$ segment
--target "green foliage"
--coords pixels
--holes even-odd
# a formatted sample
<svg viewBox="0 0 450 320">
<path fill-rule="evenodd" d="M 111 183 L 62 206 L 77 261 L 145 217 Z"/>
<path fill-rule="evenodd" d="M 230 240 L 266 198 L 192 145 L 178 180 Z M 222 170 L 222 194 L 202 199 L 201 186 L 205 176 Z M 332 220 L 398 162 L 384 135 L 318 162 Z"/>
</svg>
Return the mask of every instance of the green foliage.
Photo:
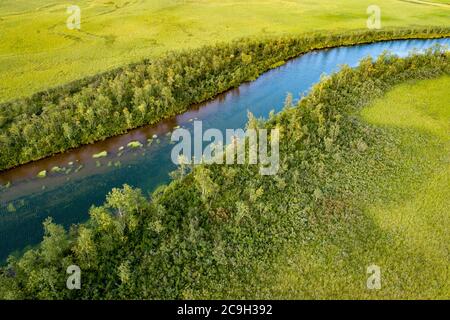
<svg viewBox="0 0 450 320">
<path fill-rule="evenodd" d="M 160 58 L 153 60 L 148 60 L 46 91 L 37 93 L 30 97 L 1 104 L 0 109 L 1 126 L 0 131 L 0 170 L 35 160 L 85 144 L 89 144 L 143 125 L 156 123 L 162 119 L 181 113 L 193 104 L 204 101 L 243 82 L 252 80 L 262 73 L 283 61 L 314 49 L 391 39 L 401 39 L 427 37 L 442 37 L 450 34 L 449 28 L 426 28 L 422 29 L 407 29 L 348 32 L 344 34 L 313 34 L 306 36 L 289 36 L 272 39 L 243 39 L 226 44 L 220 44 L 179 52 L 171 52 Z"/>
<path fill-rule="evenodd" d="M 93 153 L 92 158 L 96 159 L 100 158 L 105 157 L 108 155 L 107 151 L 103 151 L 96 154 L 94 154 Z"/>
<path fill-rule="evenodd" d="M 342 160 L 359 159 L 377 145 L 377 129 L 357 120 L 355 113 L 398 83 L 414 79 L 427 79 L 450 73 L 450 54 L 435 48 L 422 55 L 415 55 L 403 59 L 387 54 L 376 60 L 364 59 L 356 69 L 346 67 L 314 86 L 310 94 L 293 107 L 288 97 L 285 110 L 264 122 L 250 118 L 249 127 L 279 128 L 281 133 L 280 156 L 280 170 L 276 176 L 259 176 L 257 166 L 245 165 L 196 165 L 189 174 L 180 174 L 169 185 L 160 187 L 147 200 L 139 191 L 126 186 L 122 189 L 114 189 L 107 197 L 105 205 L 91 208 L 89 223 L 72 227 L 68 233 L 47 220 L 45 238 L 38 248 L 28 251 L 21 258 L 10 258 L 0 277 L 0 298 L 48 298 L 107 299 L 136 298 L 140 299 L 253 297 L 260 292 L 270 274 L 272 260 L 286 244 L 294 242 L 331 241 L 339 236 L 350 243 L 355 239 L 345 237 L 349 231 L 344 228 L 334 228 L 337 222 L 361 218 L 353 211 L 349 211 L 348 197 L 358 192 L 361 185 L 336 183 L 339 179 L 336 168 Z M 65 269 L 72 264 L 80 266 L 82 273 L 82 289 L 70 291 L 65 288 Z"/>
</svg>

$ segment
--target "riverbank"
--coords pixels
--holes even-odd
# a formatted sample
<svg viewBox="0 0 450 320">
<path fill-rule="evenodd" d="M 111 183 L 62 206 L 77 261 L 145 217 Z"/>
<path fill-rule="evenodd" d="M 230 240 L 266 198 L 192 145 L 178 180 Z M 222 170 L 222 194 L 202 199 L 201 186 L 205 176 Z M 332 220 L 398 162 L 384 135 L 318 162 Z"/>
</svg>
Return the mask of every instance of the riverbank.
<svg viewBox="0 0 450 320">
<path fill-rule="evenodd" d="M 143 62 L 105 74 L 71 83 L 67 85 L 44 92 L 38 93 L 27 99 L 13 101 L 0 105 L 0 118 L 2 122 L 0 143 L 3 151 L 0 157 L 0 169 L 5 169 L 40 159 L 74 148 L 124 133 L 131 129 L 154 123 L 183 112 L 193 105 L 207 100 L 242 83 L 256 79 L 261 73 L 285 63 L 289 59 L 313 50 L 396 39 L 441 38 L 450 35 L 449 28 L 421 28 L 370 31 L 358 31 L 329 35 L 317 34 L 306 36 L 256 40 L 244 39 L 227 44 L 222 44 L 181 52 L 173 52 L 162 58 Z"/>
<path fill-rule="evenodd" d="M 323 74 L 331 74 L 338 71 L 342 65 L 357 66 L 360 60 L 369 56 L 377 58 L 387 50 L 405 58 L 412 50 L 423 52 L 439 44 L 450 46 L 450 39 L 435 39 L 433 40 L 407 40 L 380 42 L 364 45 L 343 47 L 307 53 L 263 74 L 256 80 L 242 85 L 194 109 L 157 124 L 132 131 L 126 135 L 114 137 L 92 145 L 88 145 L 60 155 L 28 164 L 0 174 L 0 184 L 9 184 L 8 188 L 3 187 L 0 191 L 0 232 L 3 236 L 3 240 L 0 244 L 0 259 L 6 259 L 7 255 L 22 249 L 28 245 L 38 243 L 43 237 L 42 222 L 48 217 L 52 217 L 55 222 L 69 228 L 72 224 L 87 221 L 89 208 L 93 205 L 100 205 L 105 201 L 105 196 L 111 189 L 128 184 L 140 189 L 146 194 L 153 191 L 160 185 L 170 182 L 170 173 L 177 168 L 172 162 L 170 155 L 172 147 L 169 140 L 171 131 L 179 126 L 192 131 L 194 119 L 202 121 L 204 128 L 215 128 L 224 132 L 228 128 L 245 128 L 249 111 L 257 118 L 266 118 L 272 111 L 281 112 L 287 93 L 292 93 L 294 101 L 310 91 L 311 87 L 320 80 Z M 127 148 L 130 141 L 138 141 L 144 145 L 140 148 Z M 92 156 L 107 151 L 107 156 L 99 159 Z M 39 178 L 38 173 L 46 171 L 46 178 Z"/>
<path fill-rule="evenodd" d="M 76 298 L 91 299 L 150 298 L 154 299 L 248 297 L 264 294 L 276 296 L 276 291 L 265 286 L 273 271 L 273 262 L 293 244 L 300 244 L 299 250 L 314 248 L 311 262 L 302 270 L 299 277 L 329 273 L 324 279 L 337 279 L 329 283 L 311 282 L 325 291 L 323 296 L 360 297 L 358 290 L 340 292 L 340 272 L 345 280 L 354 280 L 353 287 L 364 288 L 367 279 L 366 262 L 379 264 L 383 270 L 390 268 L 371 251 L 372 246 L 392 243 L 390 233 L 378 233 L 379 229 L 353 203 L 363 194 L 360 204 L 384 198 L 382 194 L 390 189 L 389 176 L 405 163 L 397 158 L 404 151 L 398 141 L 382 128 L 354 118 L 361 110 L 398 84 L 414 80 L 433 79 L 450 73 L 448 52 L 430 51 L 424 55 L 416 55 L 403 59 L 386 55 L 375 61 L 365 58 L 356 69 L 345 68 L 338 73 L 324 79 L 312 89 L 311 93 L 294 107 L 288 104 L 284 111 L 263 123 L 253 120 L 249 122 L 250 127 L 280 128 L 282 132 L 280 150 L 280 170 L 277 176 L 260 176 L 253 166 L 202 165 L 193 168 L 193 172 L 157 189 L 148 200 L 133 188 L 115 189 L 109 194 L 105 205 L 91 209 L 91 221 L 72 229 L 70 233 L 47 221 L 45 239 L 38 249 L 29 251 L 21 258 L 11 260 L 0 279 L 1 296 L 13 298 Z M 420 274 L 406 283 L 412 285 L 404 291 L 402 273 L 387 273 L 395 284 L 385 283 L 387 297 L 406 298 L 420 294 L 423 259 L 420 253 L 404 250 L 401 241 L 388 252 L 395 265 L 402 258 L 413 267 L 408 274 Z M 70 291 L 65 289 L 66 264 L 76 264 L 83 270 L 85 290 Z M 432 287 L 424 296 L 435 298 L 443 295 Z M 354 234 L 361 226 L 365 227 L 360 234 L 367 242 L 356 241 Z M 309 273 L 307 267 L 315 264 L 320 272 Z M 441 87 L 437 85 L 429 93 L 442 94 Z M 413 147 L 420 151 L 422 146 L 409 137 Z M 378 186 L 387 176 L 386 190 Z M 412 163 L 407 163 L 406 173 L 416 166 Z M 355 250 L 370 254 L 355 257 Z M 438 268 L 439 279 L 446 276 Z M 400 177 L 399 186 L 408 181 Z M 442 102 L 438 95 L 432 102 Z M 325 254 L 313 256 L 324 249 Z"/>
</svg>

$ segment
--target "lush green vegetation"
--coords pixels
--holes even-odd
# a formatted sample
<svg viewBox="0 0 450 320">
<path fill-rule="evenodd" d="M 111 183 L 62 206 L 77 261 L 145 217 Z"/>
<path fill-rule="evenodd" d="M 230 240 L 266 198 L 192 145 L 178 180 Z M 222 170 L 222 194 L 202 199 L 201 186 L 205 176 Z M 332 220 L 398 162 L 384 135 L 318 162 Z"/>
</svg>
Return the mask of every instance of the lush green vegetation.
<svg viewBox="0 0 450 320">
<path fill-rule="evenodd" d="M 227 42 L 244 37 L 275 36 L 285 34 L 307 34 L 313 31 L 333 32 L 366 28 L 367 6 L 374 4 L 372 0 L 325 0 L 315 1 L 253 0 L 150 0 L 143 1 L 127 0 L 78 0 L 74 3 L 61 0 L 1 0 L 0 5 L 0 82 L 0 101 L 28 96 L 36 92 L 144 59 L 158 56 L 169 50 L 199 47 L 221 41 Z M 376 0 L 382 11 L 382 27 L 441 26 L 449 27 L 450 8 L 393 0 Z M 67 15 L 66 8 L 72 4 L 77 4 L 81 9 L 81 30 L 69 30 L 66 26 Z"/>
<path fill-rule="evenodd" d="M 449 28 L 428 28 L 354 32 L 338 35 L 312 35 L 305 37 L 288 37 L 260 40 L 243 39 L 227 44 L 220 44 L 182 52 L 173 52 L 161 58 L 150 61 L 148 60 L 104 74 L 71 83 L 55 89 L 38 93 L 28 98 L 14 101 L 0 105 L 0 170 L 18 165 L 85 144 L 95 142 L 145 124 L 155 123 L 164 118 L 185 111 L 190 105 L 203 101 L 244 82 L 254 79 L 263 72 L 299 54 L 315 49 L 348 44 L 372 42 L 378 40 L 425 37 L 440 37 L 450 34 Z"/>
<path fill-rule="evenodd" d="M 448 297 L 448 267 L 444 265 L 448 258 L 446 224 L 438 225 L 445 213 L 431 201 L 446 196 L 441 191 L 449 177 L 439 170 L 445 165 L 441 152 L 449 147 L 443 135 L 448 128 L 448 98 L 441 91 L 449 86 L 450 54 L 436 50 L 402 59 L 387 54 L 374 61 L 365 58 L 355 70 L 345 67 L 338 73 L 323 79 L 295 108 L 288 98 L 285 110 L 266 121 L 250 118 L 248 126 L 255 128 L 277 128 L 281 129 L 280 170 L 276 176 L 260 176 L 257 166 L 202 165 L 191 168 L 188 174 L 183 167 L 175 174 L 173 182 L 156 190 L 148 200 L 138 191 L 128 187 L 110 192 L 104 206 L 92 208 L 90 222 L 72 227 L 69 233 L 49 220 L 45 224 L 46 235 L 40 246 L 17 258 L 11 257 L 0 278 L 0 298 L 154 298 L 307 296 L 312 297 Z M 438 82 L 419 83 L 421 95 L 409 94 L 405 100 L 389 102 L 394 110 L 382 117 L 376 116 L 378 110 L 392 110 L 383 103 L 411 88 L 401 87 L 364 111 L 362 120 L 359 112 L 397 84 L 412 80 L 436 78 L 445 74 Z M 382 267 L 385 290 L 365 292 L 366 267 L 373 262 Z M 82 290 L 66 290 L 66 268 L 73 263 L 81 267 L 82 273 Z M 407 206 L 422 202 L 421 197 L 427 198 L 420 217 L 415 216 Z M 411 123 L 396 116 L 406 114 L 416 116 Z M 427 243 L 425 234 L 415 234 L 419 230 L 433 235 L 433 242 Z M 429 109 L 424 107 L 429 94 L 432 98 Z M 403 204 L 405 194 L 414 201 Z M 437 190 L 426 195 L 421 194 L 421 190 Z M 417 120 L 420 115 L 427 120 L 423 124 Z M 413 100 L 413 110 L 406 109 Z M 400 127 L 389 126 L 392 121 Z"/>
<path fill-rule="evenodd" d="M 361 157 L 345 159 L 345 165 L 340 165 L 335 173 L 342 180 L 341 185 L 352 184 L 351 191 L 339 191 L 345 195 L 345 210 L 354 215 L 336 225 L 323 228 L 325 232 L 306 245 L 300 242 L 292 246 L 281 256 L 277 266 L 277 280 L 271 290 L 278 298 L 315 298 L 319 297 L 338 298 L 385 298 L 446 299 L 450 296 L 449 265 L 450 256 L 448 251 L 450 218 L 447 211 L 450 206 L 450 168 L 449 164 L 450 146 L 450 97 L 448 93 L 450 86 L 450 76 L 400 85 L 362 111 L 362 118 L 382 130 L 377 132 L 377 141 Z M 375 292 L 367 290 L 364 286 L 366 276 L 364 268 L 373 263 L 380 265 L 382 272 L 382 290 Z M 335 263 L 334 267 L 328 263 L 329 260 Z"/>
</svg>

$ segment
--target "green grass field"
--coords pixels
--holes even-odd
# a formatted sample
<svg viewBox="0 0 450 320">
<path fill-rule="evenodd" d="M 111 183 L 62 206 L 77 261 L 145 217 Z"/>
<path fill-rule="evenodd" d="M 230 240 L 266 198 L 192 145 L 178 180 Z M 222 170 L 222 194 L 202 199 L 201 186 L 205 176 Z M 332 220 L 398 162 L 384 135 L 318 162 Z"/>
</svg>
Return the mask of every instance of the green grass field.
<svg viewBox="0 0 450 320">
<path fill-rule="evenodd" d="M 224 41 L 246 36 L 265 35 L 275 35 L 287 33 L 304 33 L 323 30 L 334 31 L 366 28 L 367 7 L 374 2 L 370 0 L 355 1 L 343 0 L 338 2 L 334 0 L 309 1 L 253 0 L 240 1 L 232 0 L 150 0 L 146 1 L 128 0 L 114 0 L 76 1 L 81 10 L 81 30 L 69 30 L 66 26 L 68 2 L 56 0 L 39 0 L 31 2 L 22 0 L 4 0 L 0 4 L 0 102 L 31 94 L 37 91 L 113 68 L 148 57 L 156 56 L 168 50 L 195 47 L 213 42 Z M 424 25 L 449 26 L 450 8 L 395 0 L 378 0 L 382 15 L 382 27 Z M 449 1 L 441 0 L 444 4 Z"/>
<path fill-rule="evenodd" d="M 344 167 L 338 169 L 344 201 L 342 207 L 342 218 L 319 228 L 315 233 L 317 239 L 300 243 L 289 248 L 280 259 L 277 275 L 270 285 L 280 298 L 397 298 L 401 299 L 434 298 L 448 299 L 450 292 L 449 242 L 450 174 L 450 99 L 448 92 L 450 85 L 450 76 L 401 85 L 362 111 L 362 118 L 369 123 L 382 129 L 383 134 L 379 138 L 379 143 L 366 155 L 359 159 L 346 159 Z M 381 269 L 382 289 L 369 291 L 366 286 L 366 267 L 376 263 Z M 359 191 L 353 194 L 346 193 L 347 186 Z"/>
</svg>

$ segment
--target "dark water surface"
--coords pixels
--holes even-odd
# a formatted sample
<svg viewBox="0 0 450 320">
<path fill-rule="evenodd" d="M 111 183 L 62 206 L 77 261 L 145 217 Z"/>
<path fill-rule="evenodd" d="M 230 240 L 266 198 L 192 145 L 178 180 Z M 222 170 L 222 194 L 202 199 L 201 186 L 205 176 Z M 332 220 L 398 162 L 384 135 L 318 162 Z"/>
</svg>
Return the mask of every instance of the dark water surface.
<svg viewBox="0 0 450 320">
<path fill-rule="evenodd" d="M 290 61 L 284 65 L 264 74 L 256 80 L 220 95 L 213 100 L 194 107 L 188 112 L 161 122 L 157 125 L 140 128 L 121 136 L 111 138 L 104 141 L 0 173 L 0 185 L 10 185 L 0 190 L 0 261 L 5 259 L 9 253 L 39 242 L 42 237 L 42 221 L 50 215 L 56 223 L 66 226 L 85 221 L 88 217 L 88 210 L 91 205 L 103 203 L 105 196 L 112 188 L 121 186 L 125 183 L 142 189 L 146 193 L 152 191 L 159 185 L 169 181 L 168 173 L 176 168 L 171 162 L 170 155 L 173 145 L 169 143 L 171 132 L 177 125 L 192 130 L 194 119 L 203 120 L 203 130 L 210 128 L 227 129 L 243 128 L 247 121 L 247 111 L 251 112 L 257 117 L 267 117 L 271 110 L 280 111 L 287 93 L 292 93 L 296 99 L 308 91 L 320 78 L 323 73 L 329 74 L 338 70 L 340 65 L 345 64 L 355 67 L 360 59 L 369 55 L 375 58 L 386 50 L 405 57 L 412 49 L 423 50 L 438 43 L 450 46 L 450 39 L 437 39 L 435 40 L 404 40 L 337 48 L 308 53 Z M 145 146 L 134 149 L 126 146 L 131 141 L 139 141 Z M 91 156 L 103 151 L 109 152 L 106 157 L 95 159 Z M 38 178 L 37 174 L 44 170 L 48 171 L 46 178 Z M 50 171 L 56 166 L 63 170 L 59 172 Z M 151 144 L 147 141 L 156 135 Z"/>
</svg>

